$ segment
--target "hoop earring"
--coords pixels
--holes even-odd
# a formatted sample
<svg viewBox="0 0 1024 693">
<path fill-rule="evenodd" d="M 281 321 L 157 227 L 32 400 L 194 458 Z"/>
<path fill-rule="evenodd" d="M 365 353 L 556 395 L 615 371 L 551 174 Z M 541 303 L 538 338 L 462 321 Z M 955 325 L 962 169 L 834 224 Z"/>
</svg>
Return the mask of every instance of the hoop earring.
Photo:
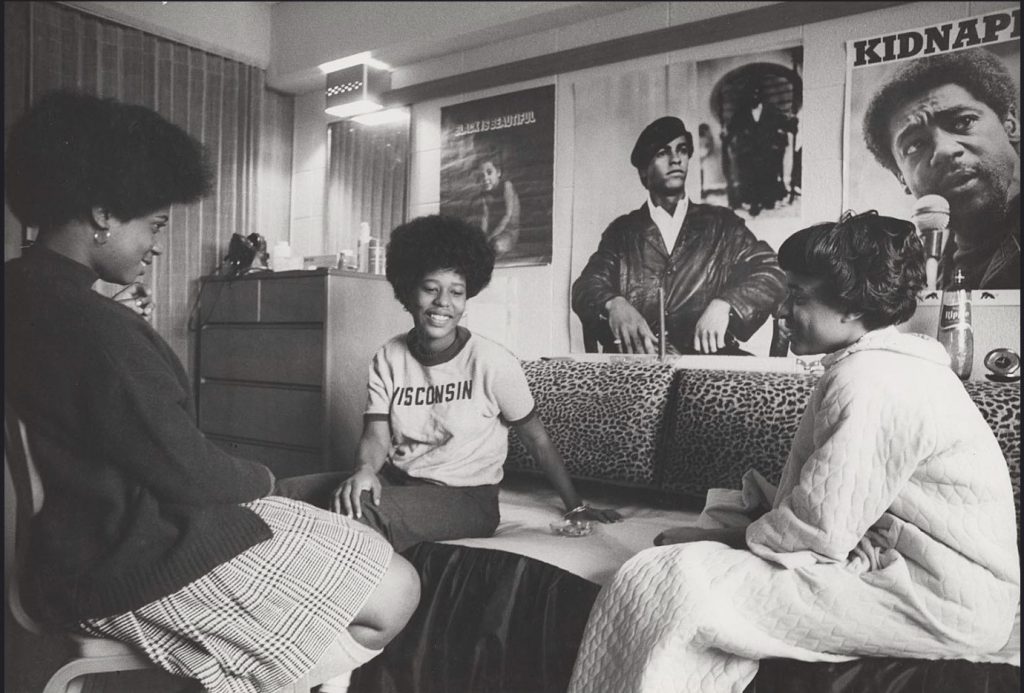
<svg viewBox="0 0 1024 693">
<path fill-rule="evenodd" d="M 105 229 L 94 231 L 93 238 L 95 245 L 105 245 L 109 237 L 109 230 Z"/>
</svg>

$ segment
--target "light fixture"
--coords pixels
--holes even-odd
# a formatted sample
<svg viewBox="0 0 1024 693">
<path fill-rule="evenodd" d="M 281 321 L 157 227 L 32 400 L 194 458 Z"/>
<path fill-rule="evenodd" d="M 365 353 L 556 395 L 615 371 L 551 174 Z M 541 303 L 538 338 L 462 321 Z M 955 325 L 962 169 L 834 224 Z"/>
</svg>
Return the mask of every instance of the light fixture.
<svg viewBox="0 0 1024 693">
<path fill-rule="evenodd" d="M 390 66 L 382 61 L 372 58 L 369 50 L 342 58 L 323 63 L 317 67 L 325 74 L 326 74 L 359 64 L 366 64 L 377 69 L 386 70 L 390 70 Z"/>
<path fill-rule="evenodd" d="M 390 86 L 389 66 L 372 58 L 369 52 L 364 52 L 322 64 L 318 67 L 326 74 L 325 113 L 340 118 L 347 118 L 383 109 L 382 95 Z"/>
<path fill-rule="evenodd" d="M 410 113 L 408 107 L 398 107 L 381 110 L 352 117 L 350 119 L 363 125 L 372 126 L 403 122 L 408 122 L 410 118 Z"/>
</svg>

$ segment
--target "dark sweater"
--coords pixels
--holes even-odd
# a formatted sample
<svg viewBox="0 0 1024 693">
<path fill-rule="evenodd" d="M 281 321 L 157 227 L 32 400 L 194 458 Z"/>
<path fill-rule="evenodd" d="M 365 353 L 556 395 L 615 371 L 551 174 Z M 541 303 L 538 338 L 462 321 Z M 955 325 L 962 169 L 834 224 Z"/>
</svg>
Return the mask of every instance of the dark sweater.
<svg viewBox="0 0 1024 693">
<path fill-rule="evenodd" d="M 25 585 L 28 606 L 41 620 L 63 624 L 130 611 L 174 592 L 252 546 L 271 537 L 271 531 L 255 513 L 238 505 L 270 494 L 274 476 L 262 465 L 231 457 L 207 440 L 198 428 L 188 375 L 169 346 L 146 321 L 119 303 L 90 290 L 97 277 L 90 268 L 38 246 L 5 265 L 5 392 L 29 429 L 29 443 L 45 489 L 43 507 L 32 523 Z"/>
</svg>

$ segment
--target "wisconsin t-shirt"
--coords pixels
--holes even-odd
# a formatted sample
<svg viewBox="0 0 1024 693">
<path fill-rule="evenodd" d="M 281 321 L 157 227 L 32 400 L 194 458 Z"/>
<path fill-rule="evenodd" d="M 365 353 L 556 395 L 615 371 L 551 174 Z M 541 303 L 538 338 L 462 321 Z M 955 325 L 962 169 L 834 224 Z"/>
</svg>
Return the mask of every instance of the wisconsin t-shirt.
<svg viewBox="0 0 1024 693">
<path fill-rule="evenodd" d="M 396 336 L 379 349 L 371 359 L 366 419 L 390 421 L 392 448 L 391 462 L 411 476 L 454 486 L 473 486 L 500 483 L 508 446 L 508 425 L 524 422 L 533 414 L 534 401 L 518 359 L 502 345 L 458 327 L 454 344 L 439 354 L 425 355 L 416 352 L 413 332 Z"/>
</svg>

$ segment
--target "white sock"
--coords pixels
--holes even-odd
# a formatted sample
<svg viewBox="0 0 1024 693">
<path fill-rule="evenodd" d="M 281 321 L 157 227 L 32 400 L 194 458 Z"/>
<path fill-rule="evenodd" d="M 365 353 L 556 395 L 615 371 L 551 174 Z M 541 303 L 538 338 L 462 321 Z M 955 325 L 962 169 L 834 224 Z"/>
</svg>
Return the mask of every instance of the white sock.
<svg viewBox="0 0 1024 693">
<path fill-rule="evenodd" d="M 319 688 L 319 693 L 347 693 L 349 686 L 351 676 L 351 672 L 347 672 L 323 682 Z"/>
<path fill-rule="evenodd" d="M 351 671 L 377 656 L 383 650 L 367 648 L 356 641 L 347 630 L 343 630 L 331 645 L 316 667 L 322 671 L 323 675 L 330 676 L 320 685 L 320 693 L 345 693 L 348 688 Z"/>
</svg>

